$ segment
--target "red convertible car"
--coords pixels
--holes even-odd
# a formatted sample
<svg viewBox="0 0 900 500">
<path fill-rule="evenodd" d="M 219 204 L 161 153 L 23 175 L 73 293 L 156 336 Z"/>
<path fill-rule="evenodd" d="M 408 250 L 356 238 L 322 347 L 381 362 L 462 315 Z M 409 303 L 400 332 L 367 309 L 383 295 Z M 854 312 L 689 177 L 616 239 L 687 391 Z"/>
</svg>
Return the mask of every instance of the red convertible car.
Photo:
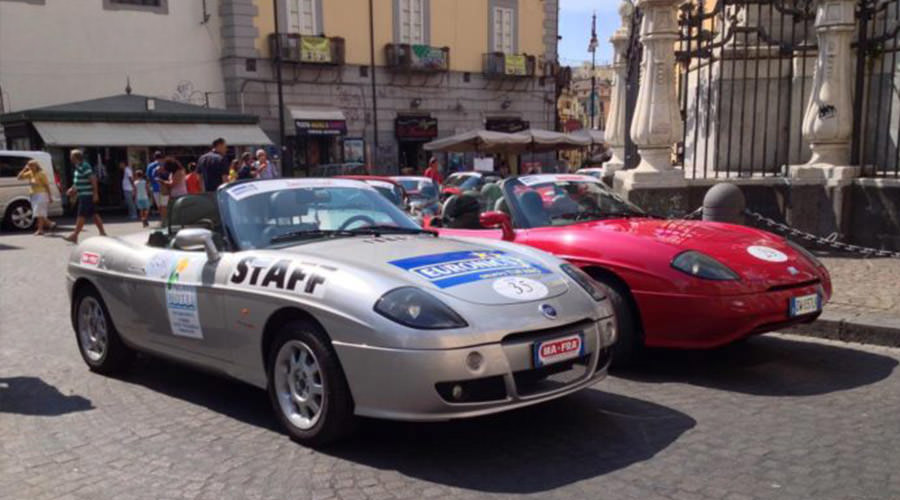
<svg viewBox="0 0 900 500">
<path fill-rule="evenodd" d="M 503 181 L 496 199 L 449 200 L 443 218 L 428 221 L 428 225 L 447 235 L 499 238 L 536 247 L 568 260 L 605 285 L 619 316 L 619 341 L 615 350 L 620 366 L 634 360 L 642 347 L 714 348 L 755 334 L 772 331 L 791 324 L 814 321 L 832 294 L 830 277 L 824 266 L 806 249 L 781 237 L 749 227 L 721 223 L 653 218 L 612 192 L 593 176 L 552 174 L 513 178 Z M 463 210 L 482 212 L 474 217 Z"/>
</svg>

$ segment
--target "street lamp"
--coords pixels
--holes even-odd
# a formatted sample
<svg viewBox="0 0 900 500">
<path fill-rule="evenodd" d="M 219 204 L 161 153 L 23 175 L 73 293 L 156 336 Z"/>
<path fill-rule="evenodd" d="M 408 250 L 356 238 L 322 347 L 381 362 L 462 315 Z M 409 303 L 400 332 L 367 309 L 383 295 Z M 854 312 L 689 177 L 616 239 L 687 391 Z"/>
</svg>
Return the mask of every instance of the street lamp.
<svg viewBox="0 0 900 500">
<path fill-rule="evenodd" d="M 590 129 L 595 129 L 596 97 L 596 75 L 595 71 L 596 59 L 596 51 L 598 47 L 598 40 L 596 30 L 596 13 L 594 12 L 592 19 L 592 27 L 591 38 L 589 43 L 588 50 L 592 55 L 591 74 L 591 88 L 590 111 Z"/>
</svg>

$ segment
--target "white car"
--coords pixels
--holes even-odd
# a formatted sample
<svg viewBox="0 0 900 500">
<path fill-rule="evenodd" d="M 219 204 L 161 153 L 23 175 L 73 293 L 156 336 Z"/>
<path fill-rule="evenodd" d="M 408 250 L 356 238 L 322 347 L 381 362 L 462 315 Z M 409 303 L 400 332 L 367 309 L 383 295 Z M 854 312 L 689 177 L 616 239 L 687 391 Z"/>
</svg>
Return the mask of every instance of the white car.
<svg viewBox="0 0 900 500">
<path fill-rule="evenodd" d="M 34 223 L 33 212 L 29 195 L 29 185 L 27 181 L 18 180 L 17 176 L 29 161 L 37 160 L 50 181 L 53 201 L 49 205 L 47 214 L 51 217 L 63 215 L 62 195 L 58 185 L 54 182 L 55 176 L 51 157 L 47 152 L 33 151 L 8 151 L 0 150 L 0 210 L 4 227 L 22 230 L 30 229 Z"/>
</svg>

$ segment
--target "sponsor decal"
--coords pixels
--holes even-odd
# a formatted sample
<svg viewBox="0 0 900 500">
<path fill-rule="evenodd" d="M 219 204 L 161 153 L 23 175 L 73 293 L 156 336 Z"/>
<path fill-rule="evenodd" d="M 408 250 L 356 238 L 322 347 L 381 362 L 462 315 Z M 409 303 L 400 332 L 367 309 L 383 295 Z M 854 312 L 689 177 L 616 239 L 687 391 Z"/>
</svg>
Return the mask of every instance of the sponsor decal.
<svg viewBox="0 0 900 500">
<path fill-rule="evenodd" d="M 787 261 L 788 259 L 787 255 L 776 249 L 764 246 L 755 245 L 747 248 L 747 252 L 754 257 L 764 261 L 778 263 Z"/>
<path fill-rule="evenodd" d="M 100 255 L 96 253 L 88 252 L 84 252 L 81 254 L 80 261 L 81 265 L 93 267 L 98 267 L 101 259 Z"/>
<path fill-rule="evenodd" d="M 491 250 L 481 250 L 479 251 L 462 251 L 427 255 L 392 261 L 390 264 L 413 273 L 440 288 L 447 288 L 477 281 L 516 276 L 537 276 L 551 273 L 546 268 L 503 251 Z"/>
<path fill-rule="evenodd" d="M 196 287 L 188 285 L 168 283 L 166 287 L 166 303 L 171 330 L 174 335 L 198 339 L 202 339 L 203 335 L 198 312 L 198 304 Z"/>
<path fill-rule="evenodd" d="M 498 294 L 507 298 L 524 301 L 535 300 L 546 297 L 549 293 L 548 288 L 542 283 L 533 279 L 516 276 L 510 276 L 497 279 L 492 283 L 492 287 Z"/>
<path fill-rule="evenodd" d="M 533 348 L 534 362 L 535 366 L 537 367 L 579 357 L 584 355 L 584 342 L 582 333 L 578 333 L 564 337 L 535 343 Z"/>
<path fill-rule="evenodd" d="M 230 282 L 236 285 L 292 291 L 301 294 L 322 297 L 324 293 L 325 276 L 312 271 L 308 267 L 288 259 L 262 259 L 254 257 L 246 257 L 238 262 L 230 278 Z"/>
</svg>

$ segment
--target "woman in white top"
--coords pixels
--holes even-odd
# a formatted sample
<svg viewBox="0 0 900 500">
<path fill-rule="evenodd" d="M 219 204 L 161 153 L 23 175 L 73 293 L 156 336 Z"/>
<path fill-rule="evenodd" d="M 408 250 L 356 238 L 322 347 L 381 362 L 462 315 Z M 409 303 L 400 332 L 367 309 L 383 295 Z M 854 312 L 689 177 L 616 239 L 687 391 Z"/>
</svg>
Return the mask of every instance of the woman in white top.
<svg viewBox="0 0 900 500">
<path fill-rule="evenodd" d="M 266 152 L 262 149 L 256 150 L 256 156 L 257 160 L 254 165 L 257 174 L 257 178 L 262 179 L 270 179 L 278 177 L 275 164 L 269 161 Z"/>
</svg>

